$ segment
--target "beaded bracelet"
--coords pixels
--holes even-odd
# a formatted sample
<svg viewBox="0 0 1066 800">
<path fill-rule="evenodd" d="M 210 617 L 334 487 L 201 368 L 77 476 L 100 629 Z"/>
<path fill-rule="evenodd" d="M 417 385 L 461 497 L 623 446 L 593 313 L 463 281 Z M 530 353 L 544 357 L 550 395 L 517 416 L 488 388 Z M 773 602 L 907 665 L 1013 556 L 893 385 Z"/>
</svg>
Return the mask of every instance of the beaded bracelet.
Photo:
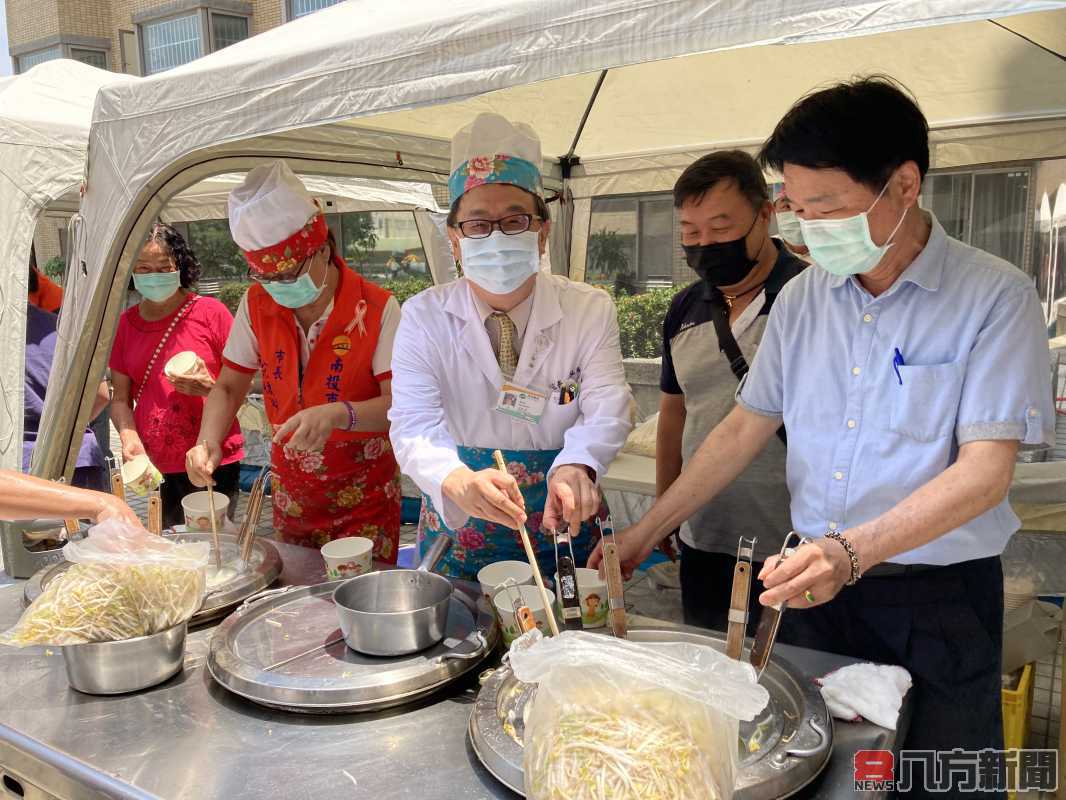
<svg viewBox="0 0 1066 800">
<path fill-rule="evenodd" d="M 824 536 L 839 543 L 845 550 L 851 562 L 851 577 L 846 585 L 850 586 L 857 583 L 862 574 L 858 556 L 852 544 L 841 534 L 837 531 L 827 531 Z"/>
<path fill-rule="evenodd" d="M 348 424 L 345 430 L 347 431 L 351 431 L 355 428 L 357 420 L 356 412 L 353 404 L 348 401 L 341 401 L 348 413 Z"/>
</svg>

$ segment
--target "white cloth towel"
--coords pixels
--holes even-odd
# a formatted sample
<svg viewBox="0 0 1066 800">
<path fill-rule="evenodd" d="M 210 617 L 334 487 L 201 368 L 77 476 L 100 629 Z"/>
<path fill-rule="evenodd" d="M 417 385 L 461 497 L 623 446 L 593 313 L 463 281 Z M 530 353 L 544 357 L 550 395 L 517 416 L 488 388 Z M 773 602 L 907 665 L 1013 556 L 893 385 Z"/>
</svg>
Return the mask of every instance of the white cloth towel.
<svg viewBox="0 0 1066 800">
<path fill-rule="evenodd" d="M 860 663 L 843 667 L 816 680 L 832 717 L 848 721 L 859 721 L 863 719 L 895 731 L 903 699 L 912 684 L 909 672 L 900 666 L 869 663 Z"/>
</svg>

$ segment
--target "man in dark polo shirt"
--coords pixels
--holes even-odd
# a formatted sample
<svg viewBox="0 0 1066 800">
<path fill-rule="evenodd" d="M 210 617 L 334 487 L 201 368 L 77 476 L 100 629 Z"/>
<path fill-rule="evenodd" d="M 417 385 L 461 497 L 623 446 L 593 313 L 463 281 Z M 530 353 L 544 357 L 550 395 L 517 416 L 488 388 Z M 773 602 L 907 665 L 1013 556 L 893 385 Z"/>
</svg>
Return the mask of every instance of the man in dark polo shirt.
<svg viewBox="0 0 1066 800">
<path fill-rule="evenodd" d="M 806 266 L 768 232 L 773 211 L 762 170 L 749 154 L 735 150 L 708 154 L 689 166 L 674 186 L 674 204 L 679 214 L 682 242 L 688 263 L 701 279 L 677 294 L 665 319 L 656 466 L 657 494 L 662 495 L 680 474 L 683 465 L 709 433 L 732 409 L 739 379 L 745 374 L 763 334 L 773 301 L 785 283 Z M 682 598 L 686 623 L 725 631 L 739 536 L 757 538 L 755 574 L 766 556 L 776 554 L 791 527 L 785 473 L 784 434 L 772 441 L 736 481 L 686 521 L 680 529 Z M 749 621 L 749 633 L 753 633 L 757 614 Z M 751 597 L 755 598 L 757 583 L 752 580 Z M 749 608 L 758 608 L 751 598 Z"/>
</svg>

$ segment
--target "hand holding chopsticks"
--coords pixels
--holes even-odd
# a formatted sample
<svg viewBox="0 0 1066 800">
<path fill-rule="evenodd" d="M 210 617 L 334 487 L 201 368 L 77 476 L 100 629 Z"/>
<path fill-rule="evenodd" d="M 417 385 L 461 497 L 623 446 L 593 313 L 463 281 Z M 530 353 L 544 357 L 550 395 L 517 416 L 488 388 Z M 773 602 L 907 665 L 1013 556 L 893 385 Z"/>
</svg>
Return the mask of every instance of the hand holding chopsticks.
<svg viewBox="0 0 1066 800">
<path fill-rule="evenodd" d="M 529 562 L 531 567 L 535 583 L 540 593 L 549 626 L 553 635 L 558 635 L 559 631 L 552 608 L 552 604 L 549 597 L 540 571 L 535 552 L 525 525 L 521 525 L 518 529 Z M 502 472 L 507 473 L 506 463 L 500 450 L 495 450 L 493 456 L 496 466 Z"/>
<path fill-rule="evenodd" d="M 222 570 L 221 546 L 218 531 L 218 523 L 213 491 L 213 481 L 209 480 L 206 485 L 206 489 L 208 497 L 209 514 L 215 557 L 215 563 L 218 570 Z M 208 450 L 208 443 L 205 439 L 203 443 L 205 450 Z"/>
</svg>

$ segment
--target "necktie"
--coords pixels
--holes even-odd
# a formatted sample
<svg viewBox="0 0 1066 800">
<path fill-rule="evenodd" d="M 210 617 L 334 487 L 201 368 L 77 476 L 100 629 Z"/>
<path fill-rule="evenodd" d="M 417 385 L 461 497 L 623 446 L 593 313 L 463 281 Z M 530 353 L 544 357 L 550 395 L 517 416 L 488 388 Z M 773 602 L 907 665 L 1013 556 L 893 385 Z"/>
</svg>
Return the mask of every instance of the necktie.
<svg viewBox="0 0 1066 800">
<path fill-rule="evenodd" d="M 492 314 L 491 318 L 498 324 L 500 333 L 499 342 L 499 350 L 497 357 L 501 371 L 506 378 L 512 378 L 517 368 L 517 354 L 514 346 L 517 336 L 517 331 L 513 321 L 506 313 L 497 312 Z"/>
</svg>

